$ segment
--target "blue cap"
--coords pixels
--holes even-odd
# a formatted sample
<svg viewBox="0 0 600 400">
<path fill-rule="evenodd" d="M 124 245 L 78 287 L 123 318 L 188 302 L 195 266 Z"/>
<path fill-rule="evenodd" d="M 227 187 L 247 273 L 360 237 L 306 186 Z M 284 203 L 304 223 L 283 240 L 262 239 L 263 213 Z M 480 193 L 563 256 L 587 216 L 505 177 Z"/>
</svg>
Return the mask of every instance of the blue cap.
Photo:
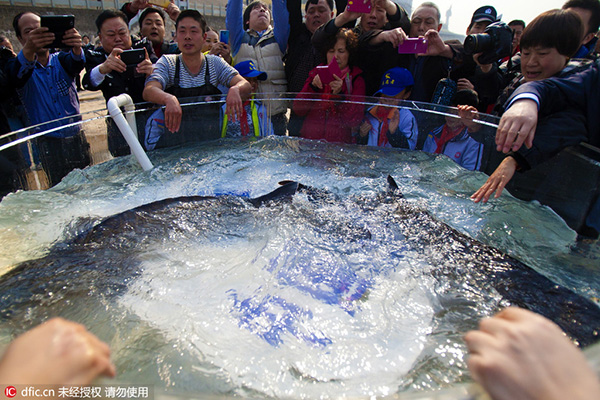
<svg viewBox="0 0 600 400">
<path fill-rule="evenodd" d="M 267 73 L 258 70 L 252 60 L 246 60 L 248 61 L 243 61 L 235 65 L 236 70 L 239 72 L 242 77 L 247 78 L 251 78 L 255 77 L 259 80 L 263 81 L 267 79 Z"/>
<path fill-rule="evenodd" d="M 414 85 L 414 80 L 412 75 L 406 68 L 395 67 L 385 72 L 382 78 L 380 89 L 374 95 L 383 94 L 387 96 L 395 96 L 404 90 L 406 87 Z"/>
</svg>

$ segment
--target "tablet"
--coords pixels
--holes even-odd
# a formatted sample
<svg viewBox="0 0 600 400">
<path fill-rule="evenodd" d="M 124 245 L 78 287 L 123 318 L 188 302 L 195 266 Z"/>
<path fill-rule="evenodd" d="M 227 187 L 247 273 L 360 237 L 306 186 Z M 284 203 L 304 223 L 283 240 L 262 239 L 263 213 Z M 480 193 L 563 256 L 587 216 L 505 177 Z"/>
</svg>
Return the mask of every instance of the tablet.
<svg viewBox="0 0 600 400">
<path fill-rule="evenodd" d="M 63 48 L 68 47 L 62 42 L 63 38 L 65 32 L 73 28 L 74 28 L 74 23 L 75 17 L 72 15 L 44 15 L 40 17 L 41 19 L 41 26 L 50 28 L 48 29 L 55 34 L 55 39 L 52 43 L 45 46 L 45 48 Z"/>
</svg>

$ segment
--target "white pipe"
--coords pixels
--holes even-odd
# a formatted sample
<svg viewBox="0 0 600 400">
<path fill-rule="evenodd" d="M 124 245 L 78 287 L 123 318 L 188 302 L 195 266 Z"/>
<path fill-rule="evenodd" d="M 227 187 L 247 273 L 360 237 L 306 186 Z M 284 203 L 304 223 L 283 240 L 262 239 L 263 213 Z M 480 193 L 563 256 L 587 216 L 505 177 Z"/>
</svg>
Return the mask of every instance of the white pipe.
<svg viewBox="0 0 600 400">
<path fill-rule="evenodd" d="M 153 166 L 147 155 L 139 142 L 137 132 L 137 127 L 135 119 L 135 115 L 132 111 L 127 113 L 127 121 L 121 111 L 120 107 L 125 107 L 126 111 L 131 111 L 135 110 L 133 101 L 128 94 L 123 94 L 110 98 L 107 104 L 107 108 L 111 116 L 127 142 L 130 148 L 132 153 L 136 158 L 144 171 L 152 170 Z"/>
</svg>

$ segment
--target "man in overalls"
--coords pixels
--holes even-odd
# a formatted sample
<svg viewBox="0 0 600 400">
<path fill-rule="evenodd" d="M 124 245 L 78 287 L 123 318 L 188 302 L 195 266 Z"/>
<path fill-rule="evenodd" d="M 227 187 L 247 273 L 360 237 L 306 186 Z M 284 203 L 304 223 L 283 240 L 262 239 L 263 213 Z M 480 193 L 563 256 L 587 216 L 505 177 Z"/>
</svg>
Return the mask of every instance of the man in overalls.
<svg viewBox="0 0 600 400">
<path fill-rule="evenodd" d="M 181 51 L 181 55 L 164 55 L 157 63 L 153 72 L 147 80 L 143 94 L 144 100 L 165 106 L 164 115 L 164 125 L 169 132 L 175 133 L 181 131 L 184 136 L 195 135 L 192 141 L 211 139 L 220 137 L 219 107 L 216 108 L 216 116 L 210 119 L 217 125 L 215 132 L 203 122 L 209 123 L 204 114 L 201 107 L 196 109 L 202 112 L 187 112 L 194 109 L 186 108 L 186 112 L 182 111 L 181 98 L 193 98 L 195 102 L 213 102 L 221 93 L 218 87 L 228 88 L 226 100 L 226 112 L 230 121 L 236 121 L 243 112 L 243 99 L 249 98 L 251 86 L 237 71 L 218 56 L 204 55 L 201 50 L 205 39 L 206 20 L 197 10 L 185 10 L 179 16 L 176 22 L 176 40 Z M 185 123 L 192 118 L 194 124 Z M 166 133 L 161 140 L 168 136 L 174 136 Z M 182 116 L 184 122 L 182 127 Z"/>
</svg>

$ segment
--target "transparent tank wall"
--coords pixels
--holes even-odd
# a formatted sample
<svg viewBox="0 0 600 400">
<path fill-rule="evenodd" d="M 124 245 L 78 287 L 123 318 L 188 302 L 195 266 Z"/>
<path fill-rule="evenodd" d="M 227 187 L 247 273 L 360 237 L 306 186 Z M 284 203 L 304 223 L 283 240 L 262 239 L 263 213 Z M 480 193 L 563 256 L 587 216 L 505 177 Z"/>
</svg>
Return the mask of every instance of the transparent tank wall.
<svg viewBox="0 0 600 400">
<path fill-rule="evenodd" d="M 55 185 L 70 171 L 77 168 L 82 169 L 89 165 L 95 165 L 130 152 L 127 144 L 105 109 L 83 114 L 78 118 L 68 117 L 3 135 L 0 150 L 3 166 L 3 180 L 1 190 L 5 193 L 16 190 L 33 190 L 46 189 Z M 176 134 L 160 128 L 160 123 L 149 124 L 148 120 L 158 108 L 150 103 L 136 105 L 136 117 L 139 140 L 145 149 L 178 146 L 202 141 L 219 139 L 222 135 L 223 106 L 225 101 L 215 96 L 209 103 L 186 99 L 181 130 Z M 419 134 L 418 149 L 422 148 L 427 136 L 432 130 L 445 124 L 447 118 L 460 121 L 454 108 L 415 102 L 403 102 L 394 109 L 409 109 L 416 119 Z M 500 161 L 493 147 L 493 140 L 498 118 L 478 113 L 475 117 L 478 132 L 468 131 L 470 137 L 486 146 L 481 155 L 482 163 L 477 169 L 490 173 Z M 362 103 L 363 111 L 368 114 L 368 110 L 377 105 L 378 98 L 372 98 Z M 301 128 L 294 120 L 290 122 L 290 132 L 277 132 L 278 135 L 292 135 Z M 289 104 L 293 104 L 293 94 L 283 94 L 278 101 L 285 101 Z M 349 127 L 360 143 L 359 126 L 355 123 Z M 304 101 L 321 107 L 322 102 L 319 97 Z M 275 99 L 267 99 L 263 102 L 267 105 Z M 351 102 L 333 102 L 342 106 Z M 157 132 L 162 133 L 157 140 Z"/>
<path fill-rule="evenodd" d="M 155 393 L 200 398 L 237 395 L 252 398 L 367 398 L 373 396 L 431 396 L 431 390 L 446 389 L 464 395 L 462 384 L 469 381 L 463 335 L 482 318 L 520 300 L 543 313 L 564 307 L 554 294 L 558 284 L 571 304 L 587 308 L 600 297 L 599 243 L 576 242 L 576 234 L 552 210 L 535 202 L 524 202 L 507 195 L 485 205 L 471 203 L 469 197 L 488 177 L 482 172 L 466 170 L 444 155 L 352 144 L 340 144 L 277 136 L 258 140 L 252 137 L 220 139 L 220 101 L 208 105 L 186 104 L 181 134 L 164 136 L 148 155 L 155 168 L 145 172 L 127 152 L 119 137 L 111 137 L 105 110 L 83 115 L 81 122 L 34 137 L 47 126 L 10 134 L 9 139 L 28 138 L 0 152 L 18 167 L 14 182 L 26 189 L 45 188 L 60 180 L 51 189 L 19 191 L 6 195 L 0 204 L 0 330 L 4 342 L 49 317 L 59 315 L 82 323 L 110 345 L 119 374 L 117 382 L 155 385 Z M 456 109 L 404 102 L 417 121 L 420 136 L 456 117 Z M 497 159 L 493 150 L 494 118 L 481 116 L 472 139 L 483 144 L 481 170 L 489 169 Z M 308 187 L 264 202 L 250 202 L 281 187 L 280 181 L 296 181 Z M 136 113 L 140 135 L 155 107 L 141 105 Z M 393 176 L 403 197 L 388 187 L 387 176 Z M 514 273 L 507 277 L 500 274 L 503 269 Z"/>
</svg>

